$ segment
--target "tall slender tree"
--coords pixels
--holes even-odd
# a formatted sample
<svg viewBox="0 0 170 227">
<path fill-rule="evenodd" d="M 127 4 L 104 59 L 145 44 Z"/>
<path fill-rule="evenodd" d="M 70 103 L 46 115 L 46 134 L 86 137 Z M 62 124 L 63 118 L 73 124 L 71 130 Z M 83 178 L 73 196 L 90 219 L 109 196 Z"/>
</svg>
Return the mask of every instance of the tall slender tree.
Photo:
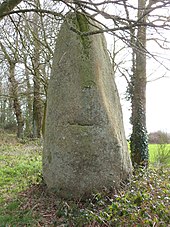
<svg viewBox="0 0 170 227">
<path fill-rule="evenodd" d="M 39 17 L 37 13 L 34 13 L 33 16 L 34 26 L 33 30 L 33 34 L 34 52 L 32 60 L 33 72 L 34 91 L 33 106 L 33 137 L 36 138 L 40 138 L 41 136 L 42 118 L 42 102 L 40 93 L 41 89 L 40 67 L 40 52 L 41 48 L 39 40 Z M 37 8 L 39 7 L 39 0 L 35 0 Z"/>
<path fill-rule="evenodd" d="M 139 166 L 148 166 L 148 159 L 149 161 L 148 152 L 148 144 L 146 124 L 146 80 L 147 82 L 146 75 L 146 26 L 139 26 L 137 29 L 137 34 L 136 39 L 135 48 L 133 48 L 133 66 L 131 82 L 131 96 L 132 114 L 131 118 L 132 128 L 132 132 L 130 140 L 131 155 L 132 161 L 134 167 Z M 146 24 L 146 17 L 145 13 L 146 5 L 146 0 L 138 0 L 138 21 L 143 24 Z"/>
</svg>

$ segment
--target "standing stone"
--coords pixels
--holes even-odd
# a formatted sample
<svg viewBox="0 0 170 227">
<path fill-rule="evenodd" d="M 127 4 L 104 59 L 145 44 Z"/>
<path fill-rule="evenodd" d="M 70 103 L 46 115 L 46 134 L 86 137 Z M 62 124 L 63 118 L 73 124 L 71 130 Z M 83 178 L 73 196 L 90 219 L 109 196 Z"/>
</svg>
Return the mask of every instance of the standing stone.
<svg viewBox="0 0 170 227">
<path fill-rule="evenodd" d="M 53 62 L 52 76 L 50 80 L 48 93 L 47 114 L 43 158 L 43 173 L 44 179 L 48 187 L 55 190 L 59 196 L 67 198 L 74 198 L 90 194 L 92 192 L 101 190 L 104 188 L 118 187 L 121 181 L 126 180 L 131 173 L 131 165 L 124 131 L 121 108 L 118 94 L 113 75 L 113 71 L 107 51 L 106 42 L 103 34 L 87 36 L 81 36 L 77 33 L 70 30 L 68 24 L 73 26 L 78 30 L 82 32 L 87 32 L 92 31 L 100 26 L 87 18 L 83 15 L 81 13 L 68 15 L 60 30 L 57 41 Z"/>
</svg>

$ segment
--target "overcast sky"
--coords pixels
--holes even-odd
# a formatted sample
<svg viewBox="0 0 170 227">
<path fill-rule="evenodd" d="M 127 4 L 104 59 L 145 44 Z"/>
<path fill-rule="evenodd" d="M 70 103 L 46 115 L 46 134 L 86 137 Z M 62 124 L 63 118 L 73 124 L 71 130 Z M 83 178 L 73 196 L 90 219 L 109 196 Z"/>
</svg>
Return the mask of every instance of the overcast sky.
<svg viewBox="0 0 170 227">
<path fill-rule="evenodd" d="M 149 82 L 147 84 L 147 102 L 146 106 L 147 128 L 148 132 L 152 132 L 160 130 L 170 133 L 170 71 L 168 68 L 170 69 L 170 31 L 160 30 L 158 34 L 152 29 L 149 28 L 147 31 L 149 40 L 151 40 L 147 42 L 147 47 L 148 51 L 156 56 L 157 60 L 154 60 L 154 57 L 148 55 L 147 64 L 147 77 Z M 131 126 L 129 122 L 130 112 L 130 103 L 124 100 L 124 96 L 126 89 L 126 81 L 124 78 L 120 78 L 117 74 L 116 80 L 121 100 L 122 108 L 124 116 L 124 122 L 126 134 L 127 138 L 131 132 Z M 126 48 L 121 57 L 125 58 L 124 64 L 129 64 L 129 70 L 132 64 L 126 62 L 128 58 L 131 59 L 130 52 L 128 55 L 128 51 Z M 164 50 L 160 48 L 156 41 L 163 38 L 165 37 L 168 42 L 169 39 L 169 43 L 161 42 L 161 43 L 165 48 Z M 158 13 L 165 16 L 170 16 L 170 9 L 164 9 L 166 10 L 159 9 Z M 108 44 L 109 51 L 113 42 L 113 35 L 112 37 L 106 34 L 105 33 Z M 136 4 L 138 2 L 133 0 L 128 2 Z M 169 50 L 166 49 L 169 45 Z M 133 13 L 131 15 L 133 18 Z M 161 77 L 161 79 L 157 79 Z"/>
<path fill-rule="evenodd" d="M 147 88 L 147 127 L 149 132 L 153 131 L 162 130 L 168 132 L 170 132 L 170 77 L 168 78 L 163 78 L 154 82 L 148 83 Z"/>
<path fill-rule="evenodd" d="M 152 132 L 160 130 L 170 133 L 170 71 L 167 71 L 165 77 L 158 79 L 154 81 L 154 80 L 147 83 L 147 89 L 146 96 L 147 102 L 146 106 L 147 128 L 148 132 Z M 124 122 L 126 134 L 127 138 L 130 135 L 131 131 L 131 126 L 129 122 L 130 112 L 130 104 L 129 102 L 125 100 L 124 96 L 126 89 L 126 85 L 125 80 L 124 78 L 116 77 L 116 81 L 118 88 L 121 100 L 122 108 L 124 116 Z M 158 78 L 159 76 L 164 75 L 165 72 L 160 72 L 160 70 L 157 70 L 152 77 Z M 157 68 L 155 64 L 153 67 L 153 64 L 148 64 L 148 75 L 150 67 L 153 69 L 154 68 L 152 67 Z"/>
</svg>

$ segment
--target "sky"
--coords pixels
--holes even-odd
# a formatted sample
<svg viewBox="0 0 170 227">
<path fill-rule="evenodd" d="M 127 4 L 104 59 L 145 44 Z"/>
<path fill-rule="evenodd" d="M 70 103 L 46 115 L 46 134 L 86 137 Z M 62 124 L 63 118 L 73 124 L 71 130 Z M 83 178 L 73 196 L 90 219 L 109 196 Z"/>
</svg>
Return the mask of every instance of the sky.
<svg viewBox="0 0 170 227">
<path fill-rule="evenodd" d="M 170 46 L 170 39 L 168 44 L 162 40 L 160 43 L 165 49 L 161 49 L 158 43 L 160 40 L 165 38 L 168 41 L 170 38 L 170 31 L 161 30 L 157 33 L 153 29 L 148 29 L 147 34 L 149 38 L 149 41 L 147 41 L 147 48 L 149 52 L 158 57 L 156 61 L 153 56 L 148 56 L 147 61 L 147 81 L 148 79 L 146 94 L 146 117 L 147 129 L 148 133 L 157 131 L 159 130 L 170 133 Z M 129 137 L 131 130 L 131 126 L 129 122 L 130 114 L 130 103 L 125 100 L 126 83 L 125 79 L 119 76 L 116 76 L 116 81 L 121 101 L 124 118 L 124 122 L 126 137 Z M 113 37 L 109 36 L 110 35 L 105 34 L 108 45 L 108 49 L 110 50 L 111 44 L 113 41 Z M 163 10 L 159 10 L 160 15 L 166 16 L 170 16 L 170 9 Z M 124 53 L 125 57 L 123 64 L 129 64 L 129 69 L 131 68 L 130 63 L 126 62 L 129 57 L 126 49 Z M 135 5 L 138 2 L 135 0 L 130 1 L 130 3 L 134 2 Z M 130 15 L 133 17 L 133 13 Z M 110 9 L 107 11 L 110 12 Z M 128 65 L 125 67 L 128 68 Z M 166 48 L 169 47 L 169 49 Z"/>
<path fill-rule="evenodd" d="M 170 133 L 170 72 L 167 71 L 166 76 L 162 78 L 154 80 L 152 80 L 147 83 L 146 96 L 146 115 L 147 129 L 148 133 L 157 131 L 159 130 Z M 122 108 L 124 119 L 124 124 L 126 135 L 128 138 L 131 132 L 131 126 L 129 122 L 130 114 L 130 104 L 129 102 L 125 100 L 125 96 L 126 86 L 125 79 L 121 78 L 117 76 L 116 78 L 116 82 L 118 89 L 120 97 Z M 159 70 L 154 75 L 155 78 L 159 78 Z M 153 65 L 148 64 L 148 72 L 150 68 L 151 66 L 153 69 Z M 160 75 L 164 75 L 165 74 L 160 74 Z"/>
<path fill-rule="evenodd" d="M 162 130 L 162 131 L 170 133 L 170 76 L 168 77 L 162 78 L 158 80 L 153 82 L 149 82 L 147 85 L 147 107 L 146 105 L 147 111 L 147 127 L 149 132 L 153 131 Z"/>
</svg>

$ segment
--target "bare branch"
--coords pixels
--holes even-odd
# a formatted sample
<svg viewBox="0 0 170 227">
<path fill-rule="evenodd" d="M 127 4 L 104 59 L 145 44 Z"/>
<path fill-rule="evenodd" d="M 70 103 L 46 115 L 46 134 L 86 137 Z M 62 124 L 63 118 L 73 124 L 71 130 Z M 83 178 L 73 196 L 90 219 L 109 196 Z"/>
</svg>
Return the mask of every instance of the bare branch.
<svg viewBox="0 0 170 227">
<path fill-rule="evenodd" d="M 23 1 L 21 0 L 8 0 L 4 1 L 4 2 L 0 4 L 0 19 L 1 19 L 6 15 L 10 13 L 14 8 L 15 7 L 21 2 Z"/>
<path fill-rule="evenodd" d="M 30 12 L 34 12 L 42 14 L 48 14 L 59 17 L 64 18 L 64 16 L 61 11 L 60 13 L 54 11 L 42 9 L 37 9 L 33 8 L 31 9 L 23 9 L 15 10 L 10 12 L 6 12 L 2 14 L 0 14 L 0 18 L 1 18 L 8 15 L 14 14 L 25 13 Z"/>
</svg>

